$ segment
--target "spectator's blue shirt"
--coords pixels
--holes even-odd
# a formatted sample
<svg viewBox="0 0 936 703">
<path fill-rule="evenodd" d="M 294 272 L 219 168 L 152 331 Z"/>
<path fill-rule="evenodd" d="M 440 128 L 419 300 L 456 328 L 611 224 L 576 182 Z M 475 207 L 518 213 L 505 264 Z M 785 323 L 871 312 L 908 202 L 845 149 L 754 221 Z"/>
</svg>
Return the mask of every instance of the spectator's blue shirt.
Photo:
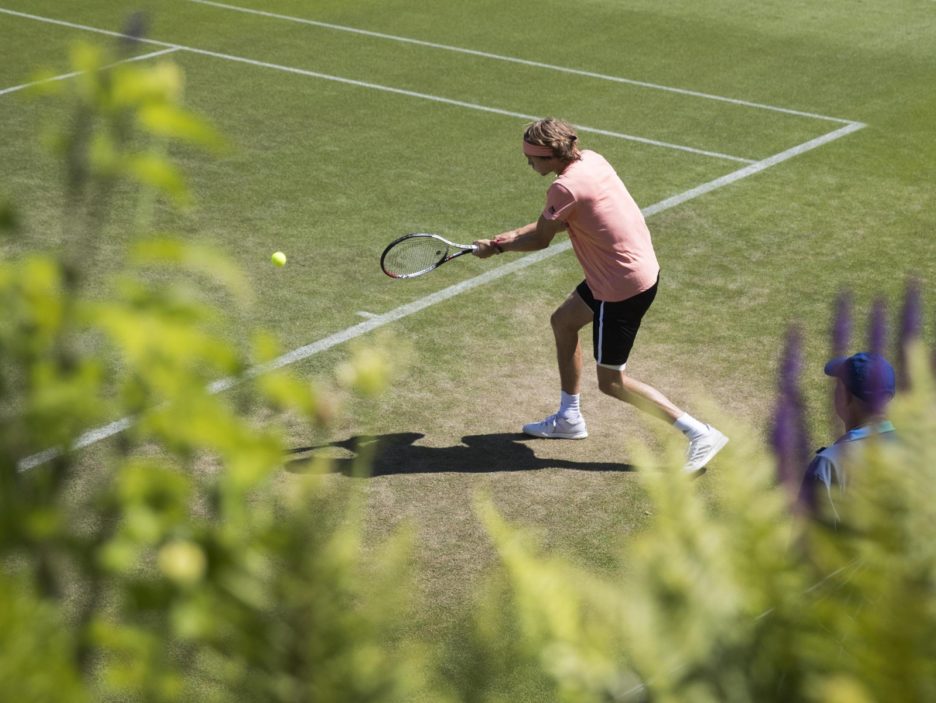
<svg viewBox="0 0 936 703">
<path fill-rule="evenodd" d="M 817 493 L 821 484 L 831 505 L 836 522 L 838 518 L 833 497 L 833 484 L 837 489 L 840 494 L 847 489 L 848 475 L 844 458 L 856 444 L 873 435 L 878 435 L 885 439 L 893 439 L 895 429 L 890 421 L 886 420 L 872 425 L 866 425 L 850 430 L 829 447 L 820 449 L 809 465 L 804 476 L 799 493 L 800 502 L 804 504 L 815 514 L 817 507 Z"/>
</svg>

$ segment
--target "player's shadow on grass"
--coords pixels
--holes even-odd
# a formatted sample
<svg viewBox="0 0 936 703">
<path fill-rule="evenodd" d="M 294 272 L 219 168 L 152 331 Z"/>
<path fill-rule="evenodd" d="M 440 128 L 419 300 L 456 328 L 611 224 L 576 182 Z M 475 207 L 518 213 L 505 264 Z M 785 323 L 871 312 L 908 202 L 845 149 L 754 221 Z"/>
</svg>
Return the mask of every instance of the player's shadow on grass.
<svg viewBox="0 0 936 703">
<path fill-rule="evenodd" d="M 350 476 L 376 476 L 450 472 L 479 473 L 528 471 L 552 468 L 604 472 L 625 472 L 635 470 L 629 464 L 615 462 L 587 462 L 538 457 L 529 443 L 542 443 L 544 448 L 553 440 L 541 440 L 517 433 L 508 433 L 464 436 L 461 444 L 450 447 L 428 447 L 415 444 L 425 436 L 419 432 L 380 435 L 375 437 L 357 436 L 341 441 L 316 446 L 300 447 L 288 450 L 294 457 L 287 462 L 287 471 L 301 473 L 310 469 L 317 458 L 330 460 L 332 472 Z"/>
</svg>

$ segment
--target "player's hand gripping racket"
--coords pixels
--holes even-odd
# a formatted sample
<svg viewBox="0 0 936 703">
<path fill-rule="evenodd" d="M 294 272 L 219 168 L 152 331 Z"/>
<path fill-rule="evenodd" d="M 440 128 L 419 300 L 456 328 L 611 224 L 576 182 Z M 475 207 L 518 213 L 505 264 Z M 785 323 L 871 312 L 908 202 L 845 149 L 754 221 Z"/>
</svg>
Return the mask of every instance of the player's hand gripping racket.
<svg viewBox="0 0 936 703">
<path fill-rule="evenodd" d="M 478 247 L 474 245 L 462 245 L 451 242 L 436 234 L 422 233 L 414 233 L 398 238 L 387 246 L 381 256 L 381 267 L 385 274 L 391 277 L 400 279 L 411 278 L 427 273 L 453 259 L 473 251 Z"/>
</svg>

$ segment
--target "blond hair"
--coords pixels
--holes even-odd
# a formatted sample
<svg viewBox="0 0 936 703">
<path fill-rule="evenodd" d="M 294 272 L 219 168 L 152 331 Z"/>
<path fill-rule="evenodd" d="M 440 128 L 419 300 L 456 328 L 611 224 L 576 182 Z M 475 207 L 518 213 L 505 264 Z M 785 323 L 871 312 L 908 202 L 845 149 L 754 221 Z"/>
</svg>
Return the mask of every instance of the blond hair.
<svg viewBox="0 0 936 703">
<path fill-rule="evenodd" d="M 524 140 L 530 144 L 548 147 L 552 150 L 554 157 L 566 162 L 571 162 L 579 159 L 582 155 L 577 143 L 578 137 L 572 125 L 565 121 L 552 118 L 546 118 L 534 122 L 528 125 L 524 134 Z"/>
</svg>

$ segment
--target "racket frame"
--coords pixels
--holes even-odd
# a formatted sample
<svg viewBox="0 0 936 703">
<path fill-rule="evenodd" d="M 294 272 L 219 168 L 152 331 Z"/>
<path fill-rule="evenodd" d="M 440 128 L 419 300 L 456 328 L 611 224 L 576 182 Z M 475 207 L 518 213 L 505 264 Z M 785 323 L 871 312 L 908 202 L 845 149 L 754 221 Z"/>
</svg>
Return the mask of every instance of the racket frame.
<svg viewBox="0 0 936 703">
<path fill-rule="evenodd" d="M 381 255 L 380 262 L 381 268 L 386 275 L 395 279 L 407 279 L 423 275 L 454 259 L 477 250 L 477 245 L 465 245 L 452 242 L 437 234 L 431 233 L 420 232 L 403 235 L 388 244 Z M 415 238 L 427 238 L 434 239 L 456 250 L 454 253 L 448 254 L 429 266 L 416 272 L 403 274 L 388 271 L 385 265 L 386 257 L 394 247 L 403 242 Z"/>
</svg>

